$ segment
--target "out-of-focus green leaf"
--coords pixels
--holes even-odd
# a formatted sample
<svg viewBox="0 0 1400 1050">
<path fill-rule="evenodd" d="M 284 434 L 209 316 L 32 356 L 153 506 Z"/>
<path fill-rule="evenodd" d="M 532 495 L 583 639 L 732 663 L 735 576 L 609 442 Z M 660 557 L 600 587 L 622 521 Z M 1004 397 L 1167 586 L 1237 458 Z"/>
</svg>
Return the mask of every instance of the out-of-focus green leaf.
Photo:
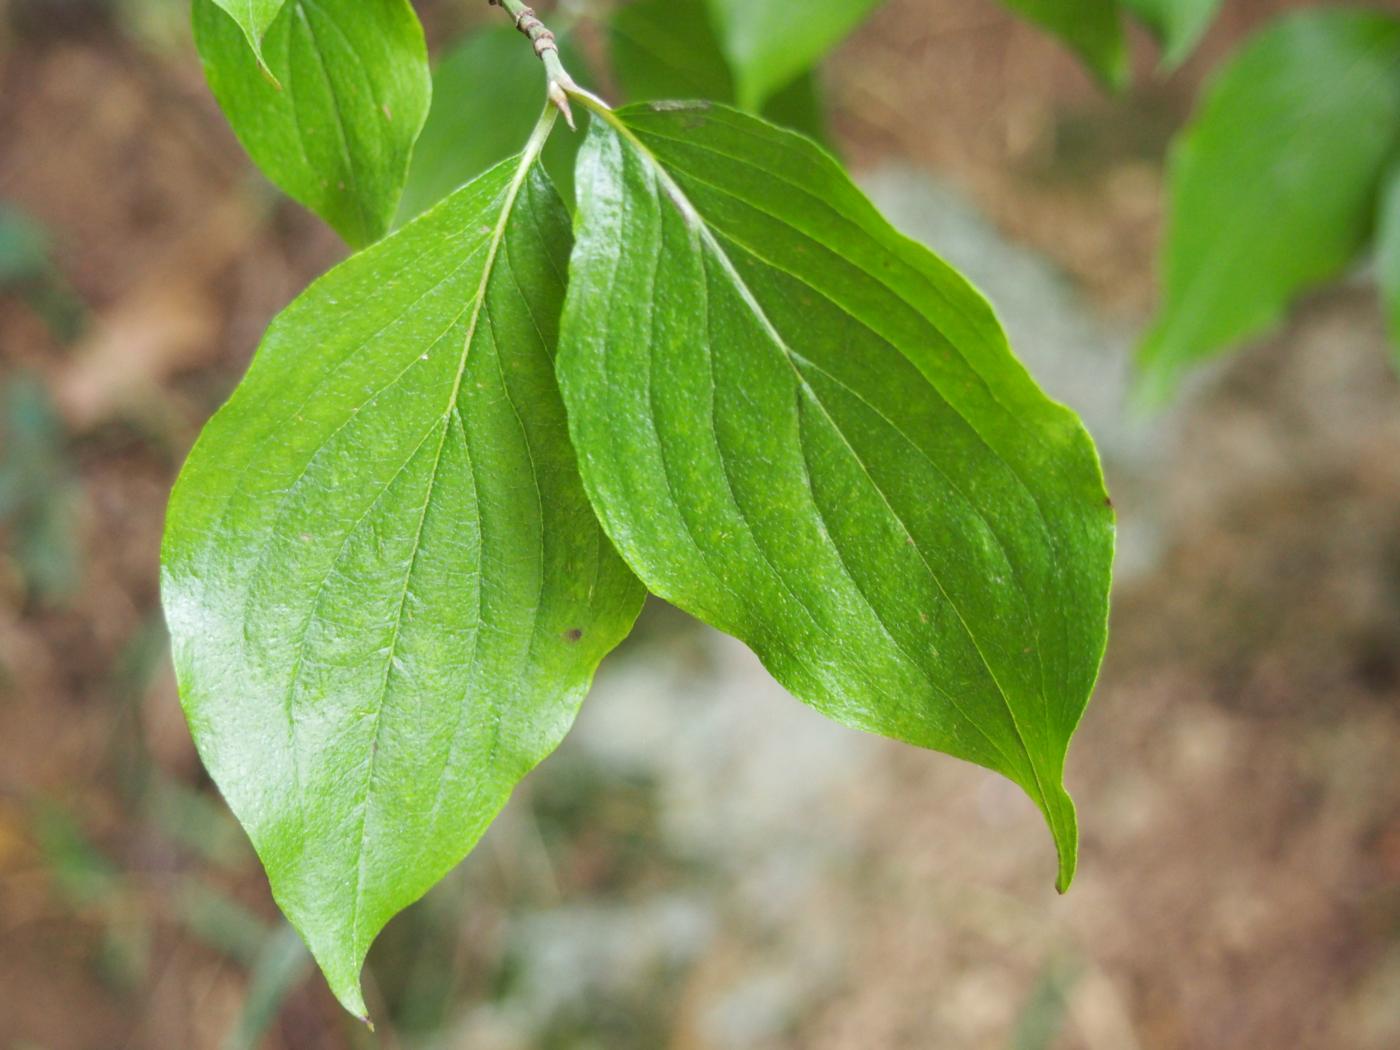
<svg viewBox="0 0 1400 1050">
<path fill-rule="evenodd" d="M 1383 306 L 1385 310 L 1394 351 L 1394 359 L 1400 366 L 1400 163 L 1392 167 L 1381 201 L 1381 211 L 1377 229 L 1377 267 Z"/>
<path fill-rule="evenodd" d="M 1073 413 L 1045 398 L 1013 355 L 988 303 L 946 263 L 894 231 L 831 158 L 808 140 L 722 106 L 664 103 L 595 116 L 578 171 L 579 208 L 557 369 L 592 506 L 623 557 L 655 594 L 750 645 L 774 676 L 801 699 L 843 724 L 946 752 L 1001 772 L 1023 787 L 1045 815 L 1060 853 L 1059 886 L 1067 887 L 1074 873 L 1077 837 L 1074 809 L 1062 781 L 1066 749 L 1090 695 L 1104 647 L 1114 525 L 1093 443 Z"/>
<path fill-rule="evenodd" d="M 1079 966 L 1072 961 L 1060 956 L 1052 956 L 1044 965 L 1029 997 L 1020 1013 L 1010 1039 L 1009 1050 L 1051 1050 L 1060 1040 L 1069 1009 L 1069 997 L 1081 975 Z"/>
<path fill-rule="evenodd" d="M 397 220 L 405 223 L 500 161 L 519 152 L 528 137 L 545 99 L 545 80 L 541 64 L 526 41 L 509 25 L 492 25 L 471 34 L 438 63 L 433 75 L 433 104 L 414 151 Z M 541 161 L 566 203 L 573 200 L 573 166 L 583 135 L 560 126 L 545 147 Z M 579 83 L 586 84 L 585 62 L 564 34 L 559 39 L 561 58 Z"/>
<path fill-rule="evenodd" d="M 73 509 L 73 467 L 66 450 L 66 434 L 48 392 L 39 380 L 26 375 L 0 385 L 0 527 L 4 528 L 13 557 L 34 593 L 49 600 L 71 594 L 79 584 L 81 559 Z"/>
<path fill-rule="evenodd" d="M 251 857 L 246 840 L 217 796 L 200 793 L 157 771 L 147 787 L 145 802 L 145 816 L 161 833 L 165 839 L 193 853 L 210 866 L 233 870 L 243 867 Z"/>
<path fill-rule="evenodd" d="M 267 69 L 263 57 L 263 39 L 287 0 L 212 0 L 234 20 L 242 31 L 248 44 L 257 60 Z"/>
<path fill-rule="evenodd" d="M 239 139 L 264 173 L 289 195 L 320 215 L 352 246 L 361 247 L 378 239 L 389 229 L 398 207 L 412 150 L 428 112 L 432 88 L 423 30 L 408 0 L 288 0 L 264 37 L 262 55 L 281 86 L 265 77 L 239 26 L 212 0 L 194 0 L 195 37 L 208 82 Z"/>
<path fill-rule="evenodd" d="M 1125 7 L 1147 25 L 1162 43 L 1164 67 L 1171 68 L 1177 66 L 1188 57 L 1208 28 L 1218 12 L 1222 0 L 1123 0 Z"/>
<path fill-rule="evenodd" d="M 329 272 L 273 322 L 242 385 L 204 430 L 172 494 L 162 555 L 162 590 L 181 698 L 203 761 L 253 842 L 280 906 L 306 940 L 338 999 L 363 1018 L 359 974 L 370 944 L 390 918 L 429 890 L 474 845 L 524 775 L 566 734 L 600 660 L 629 632 L 644 594 L 605 539 L 583 492 L 552 367 L 570 240 L 568 213 L 535 162 L 547 124 L 541 123 L 525 154 L 494 167 L 406 227 Z"/>
<path fill-rule="evenodd" d="M 881 1 L 875 0 L 708 0 L 724 54 L 728 57 L 735 83 L 735 98 L 742 108 L 757 113 L 768 99 L 810 69 L 855 28 Z"/>
<path fill-rule="evenodd" d="M 1378 12 L 1333 9 L 1300 12 L 1280 19 L 1255 37 L 1218 74 L 1195 118 L 1173 147 L 1169 222 L 1164 255 L 1162 308 L 1140 351 L 1140 396 L 1148 405 L 1166 398 L 1188 367 L 1272 326 L 1299 292 L 1337 274 L 1354 259 L 1374 228 L 1376 199 L 1384 172 L 1400 140 L 1400 18 Z"/>
<path fill-rule="evenodd" d="M 94 845 L 80 824 L 70 811 L 54 801 L 44 800 L 36 809 L 33 824 L 34 831 L 45 865 L 59 890 L 76 905 L 84 907 L 106 903 L 121 890 L 122 880 L 119 872 L 109 859 Z"/>
<path fill-rule="evenodd" d="M 691 100 L 737 102 L 735 83 L 712 21 L 710 8 L 706 0 L 640 0 L 617 9 L 610 23 L 611 52 L 617 79 L 628 101 Z M 772 121 L 821 141 L 826 138 L 826 124 L 815 73 L 810 68 L 768 97 L 761 107 L 762 114 Z"/>
<path fill-rule="evenodd" d="M 608 23 L 612 62 L 620 87 L 629 102 L 675 99 L 706 99 L 716 101 L 733 101 L 735 96 L 734 80 L 712 22 L 710 8 L 705 0 L 638 0 L 618 8 Z"/>
<path fill-rule="evenodd" d="M 186 877 L 180 883 L 170 902 L 172 913 L 192 934 L 211 947 L 250 967 L 254 965 L 271 932 L 271 927 L 243 905 L 222 892 L 191 877 Z"/>
<path fill-rule="evenodd" d="M 222 1050 L 257 1050 L 263 1035 L 275 1020 L 287 995 L 304 980 L 313 962 L 295 929 L 284 923 L 276 932 L 267 938 L 254 963 L 243 1010 L 235 1027 L 224 1040 Z"/>
<path fill-rule="evenodd" d="M 1001 0 L 1004 4 L 1024 17 L 1054 33 L 1073 49 L 1106 86 L 1116 89 L 1123 85 L 1128 75 L 1128 54 L 1116 0 Z"/>
<path fill-rule="evenodd" d="M 48 237 L 42 227 L 23 213 L 11 207 L 0 205 L 0 288 L 15 282 L 44 277 L 50 265 Z"/>
<path fill-rule="evenodd" d="M 52 259 L 50 240 L 45 228 L 17 208 L 0 204 L 0 290 L 15 288 L 35 312 L 43 318 L 60 340 L 69 341 L 80 332 L 84 319 L 85 309 Z"/>
<path fill-rule="evenodd" d="M 830 139 L 826 107 L 819 72 L 815 70 L 801 76 L 769 98 L 760 114 L 770 122 L 805 135 L 839 155 L 836 145 Z"/>
</svg>

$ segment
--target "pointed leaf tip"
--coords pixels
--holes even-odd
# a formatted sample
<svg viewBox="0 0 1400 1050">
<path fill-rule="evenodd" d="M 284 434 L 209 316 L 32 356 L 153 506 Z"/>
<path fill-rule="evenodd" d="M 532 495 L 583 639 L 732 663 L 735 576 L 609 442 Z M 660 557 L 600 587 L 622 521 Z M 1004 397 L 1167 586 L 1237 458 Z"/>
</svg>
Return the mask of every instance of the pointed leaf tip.
<svg viewBox="0 0 1400 1050">
<path fill-rule="evenodd" d="M 663 105 L 602 112 L 593 119 L 578 168 L 579 208 L 557 369 L 586 486 L 603 525 L 630 566 L 658 596 L 750 644 L 773 675 L 796 696 L 843 724 L 961 757 L 1000 772 L 1021 786 L 1044 812 L 1060 855 L 1058 885 L 1069 887 L 1078 844 L 1073 808 L 1060 783 L 1067 745 L 1088 700 L 1105 647 L 1114 522 L 1093 442 L 1074 415 L 1044 396 L 1012 355 L 991 308 L 963 278 L 930 252 L 898 235 L 828 155 L 807 140 L 724 106 L 680 109 Z"/>
<path fill-rule="evenodd" d="M 1138 355 L 1144 393 L 1165 399 L 1188 370 L 1272 329 L 1300 294 L 1343 272 L 1374 233 L 1377 192 L 1400 143 L 1400 18 L 1385 12 L 1339 8 L 1299 11 L 1279 17 L 1256 34 L 1218 70 L 1190 122 L 1173 145 L 1170 168 L 1170 207 L 1161 266 L 1162 302 L 1156 320 Z"/>
<path fill-rule="evenodd" d="M 340 1003 L 369 1024 L 359 978 L 369 946 L 390 918 L 422 896 L 472 848 L 524 775 L 563 740 L 601 660 L 631 631 L 644 594 L 602 535 L 582 489 L 552 366 L 571 238 L 568 212 L 530 154 L 503 161 L 406 227 L 333 269 L 276 318 L 234 398 L 206 426 L 173 492 L 162 554 L 162 592 L 183 705 L 205 764 L 258 850 L 277 902 L 308 945 Z"/>
</svg>

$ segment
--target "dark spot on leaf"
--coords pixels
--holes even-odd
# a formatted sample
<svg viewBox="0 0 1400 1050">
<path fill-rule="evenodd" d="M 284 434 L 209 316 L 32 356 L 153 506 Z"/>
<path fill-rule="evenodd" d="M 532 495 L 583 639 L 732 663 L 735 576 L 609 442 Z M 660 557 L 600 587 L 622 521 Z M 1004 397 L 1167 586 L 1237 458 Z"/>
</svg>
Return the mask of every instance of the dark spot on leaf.
<svg viewBox="0 0 1400 1050">
<path fill-rule="evenodd" d="M 1106 496 L 1104 500 L 1104 504 L 1107 508 L 1112 509 L 1114 508 L 1114 503 L 1111 497 Z"/>
<path fill-rule="evenodd" d="M 581 628 L 573 628 L 563 633 L 563 638 L 570 643 L 578 643 L 582 638 L 584 633 Z"/>
</svg>

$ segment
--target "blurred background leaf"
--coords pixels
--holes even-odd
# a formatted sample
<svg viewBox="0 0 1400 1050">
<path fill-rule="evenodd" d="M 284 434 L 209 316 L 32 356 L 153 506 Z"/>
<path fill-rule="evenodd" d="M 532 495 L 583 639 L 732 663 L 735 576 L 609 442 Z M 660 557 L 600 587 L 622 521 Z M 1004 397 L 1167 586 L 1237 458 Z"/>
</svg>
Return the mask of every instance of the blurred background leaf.
<svg viewBox="0 0 1400 1050">
<path fill-rule="evenodd" d="M 724 54 L 728 56 L 735 84 L 735 100 L 740 107 L 756 113 L 772 97 L 828 55 L 882 0 L 765 0 L 760 4 L 747 0 L 707 0 Z"/>
<path fill-rule="evenodd" d="M 1168 69 L 1174 68 L 1188 57 L 1208 28 L 1220 8 L 1222 0 L 1123 0 L 1124 6 L 1151 29 L 1163 46 L 1162 65 Z"/>
<path fill-rule="evenodd" d="M 544 82 L 538 58 L 510 25 L 492 24 L 469 34 L 438 61 L 433 74 L 433 100 L 425 126 L 415 147 L 396 223 L 405 223 L 501 160 L 521 151 L 545 104 Z M 581 122 L 577 132 L 560 123 L 545 148 L 542 161 L 562 198 L 573 206 L 573 163 L 586 129 L 586 115 L 580 107 L 577 117 Z M 558 41 L 563 62 L 580 84 L 591 84 L 585 59 L 573 46 L 568 35 L 561 33 Z"/>
<path fill-rule="evenodd" d="M 0 377 L 0 556 L 12 559 L 32 595 L 47 602 L 71 596 L 80 583 L 80 556 L 76 531 L 74 469 L 67 450 L 67 436 L 46 386 L 34 375 L 23 374 L 7 379 Z"/>
<path fill-rule="evenodd" d="M 70 341 L 79 333 L 84 320 L 84 309 L 51 259 L 50 238 L 42 226 L 19 208 L 0 202 L 0 295 L 7 292 L 19 295 L 41 316 L 61 341 Z"/>
<path fill-rule="evenodd" d="M 1139 353 L 1140 395 L 1145 405 L 1163 401 L 1189 367 L 1273 326 L 1299 293 L 1337 275 L 1354 260 L 1371 235 L 1382 177 L 1400 137 L 1400 17 L 1379 12 L 1316 9 L 1283 16 L 1254 37 L 1216 75 L 1190 126 L 1174 144 L 1170 172 L 1170 214 L 1163 259 L 1163 303 Z"/>
<path fill-rule="evenodd" d="M 721 47 L 706 0 L 637 0 L 618 9 L 608 24 L 612 63 L 622 94 L 631 102 L 658 100 L 707 100 L 728 103 L 738 102 L 735 81 Z M 760 109 L 761 116 L 820 141 L 827 141 L 826 124 L 817 71 L 810 68 L 799 73 L 767 97 Z"/>
</svg>

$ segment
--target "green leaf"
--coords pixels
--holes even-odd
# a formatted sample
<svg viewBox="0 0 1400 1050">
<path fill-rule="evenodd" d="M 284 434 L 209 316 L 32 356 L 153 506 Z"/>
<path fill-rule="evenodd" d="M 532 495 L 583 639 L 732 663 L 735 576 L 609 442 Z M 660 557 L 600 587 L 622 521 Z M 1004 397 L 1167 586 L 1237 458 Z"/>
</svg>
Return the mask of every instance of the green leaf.
<svg viewBox="0 0 1400 1050">
<path fill-rule="evenodd" d="M 1379 13 L 1322 9 L 1285 16 L 1255 37 L 1220 71 L 1192 123 L 1174 145 L 1170 177 L 1170 212 L 1163 267 L 1163 304 L 1140 352 L 1140 397 L 1149 404 L 1166 399 L 1188 367 L 1271 327 L 1298 293 L 1336 275 L 1349 264 L 1370 236 L 1381 177 L 1400 140 L 1400 19 Z"/>
<path fill-rule="evenodd" d="M 955 270 L 890 227 L 829 156 L 801 137 L 724 107 L 670 104 L 596 117 L 579 161 L 579 209 L 557 368 L 586 487 L 606 530 L 629 565 L 656 594 L 747 643 L 788 690 L 844 724 L 953 754 L 1003 773 L 1022 786 L 1045 814 L 1059 848 L 1062 889 L 1074 872 L 1077 835 L 1073 806 L 1061 783 L 1065 753 L 1093 685 L 1105 642 L 1114 521 L 1092 442 L 1072 413 L 1045 398 L 1015 359 L 988 304 Z"/>
<path fill-rule="evenodd" d="M 287 997 L 305 978 L 310 969 L 311 961 L 299 936 L 291 927 L 284 925 L 267 938 L 253 964 L 245 1000 L 237 1024 L 225 1037 L 221 1050 L 257 1050 L 265 1033 L 273 1025 Z"/>
<path fill-rule="evenodd" d="M 399 232 L 331 271 L 273 322 L 243 384 L 204 430 L 172 494 L 163 553 L 163 597 L 183 705 L 203 761 L 253 842 L 280 906 L 305 939 L 341 1003 L 363 1017 L 358 975 L 371 943 L 386 921 L 429 889 L 473 846 L 524 774 L 559 745 L 601 659 L 628 633 L 644 595 L 599 530 L 581 486 L 551 365 L 570 241 L 567 213 L 536 164 L 538 136 L 524 157 L 502 163 Z"/>
<path fill-rule="evenodd" d="M 628 100 L 701 99 L 732 102 L 735 97 L 734 81 L 715 30 L 706 0 L 638 0 L 616 10 L 608 25 L 612 61 L 621 89 Z"/>
<path fill-rule="evenodd" d="M 433 103 L 415 148 L 399 210 L 398 222 L 406 222 L 503 159 L 517 153 L 529 134 L 545 98 L 545 80 L 541 64 L 529 45 L 511 25 L 494 25 L 471 34 L 438 63 L 433 75 Z M 572 201 L 573 167 L 582 136 L 560 127 L 544 147 L 543 165 L 566 201 Z M 558 40 L 563 61 L 582 83 L 583 61 L 565 35 Z"/>
<path fill-rule="evenodd" d="M 262 42 L 268 30 L 284 6 L 286 0 L 212 0 L 235 21 L 244 34 L 245 38 L 257 61 L 267 70 L 263 57 Z"/>
<path fill-rule="evenodd" d="M 49 238 L 44 228 L 24 213 L 11 206 L 0 203 L 0 290 L 6 290 L 12 285 L 43 278 L 52 271 Z"/>
<path fill-rule="evenodd" d="M 742 108 L 757 112 L 768 99 L 812 67 L 857 26 L 882 0 L 765 0 L 760 4 L 749 0 L 708 0 L 724 54 L 728 57 L 736 85 L 736 100 Z"/>
<path fill-rule="evenodd" d="M 1382 299 L 1395 352 L 1394 359 L 1400 366 L 1400 164 L 1396 164 L 1391 169 L 1382 198 L 1377 238 L 1377 267 Z"/>
<path fill-rule="evenodd" d="M 707 0 L 640 0 L 617 9 L 609 24 L 612 62 L 620 86 L 629 102 L 685 99 L 737 102 L 734 80 L 714 27 Z M 814 71 L 807 69 L 766 99 L 760 111 L 774 122 L 822 141 L 826 136 L 826 122 Z"/>
<path fill-rule="evenodd" d="M 38 377 L 21 373 L 13 376 L 0 376 L 0 531 L 0 568 L 13 558 L 13 565 L 36 597 L 57 601 L 74 595 L 82 581 L 82 549 L 77 527 L 76 473 L 63 423 L 47 387 Z"/>
<path fill-rule="evenodd" d="M 1106 86 L 1115 89 L 1122 87 L 1128 77 L 1128 54 L 1116 0 L 1001 0 L 1006 6 L 1058 36 L 1073 49 Z"/>
<path fill-rule="evenodd" d="M 1214 19 L 1222 0 L 1123 0 L 1124 6 L 1148 26 L 1162 43 L 1163 51 L 1162 64 L 1168 68 L 1175 68 L 1190 55 Z"/>
<path fill-rule="evenodd" d="M 408 0 L 288 0 L 263 40 L 263 56 L 280 86 L 263 75 L 237 24 L 212 0 L 194 0 L 193 16 L 196 42 L 210 87 L 244 147 L 267 176 L 289 195 L 320 215 L 353 247 L 371 243 L 386 233 L 396 212 L 414 143 L 428 112 L 432 86 L 422 29 Z"/>
</svg>

